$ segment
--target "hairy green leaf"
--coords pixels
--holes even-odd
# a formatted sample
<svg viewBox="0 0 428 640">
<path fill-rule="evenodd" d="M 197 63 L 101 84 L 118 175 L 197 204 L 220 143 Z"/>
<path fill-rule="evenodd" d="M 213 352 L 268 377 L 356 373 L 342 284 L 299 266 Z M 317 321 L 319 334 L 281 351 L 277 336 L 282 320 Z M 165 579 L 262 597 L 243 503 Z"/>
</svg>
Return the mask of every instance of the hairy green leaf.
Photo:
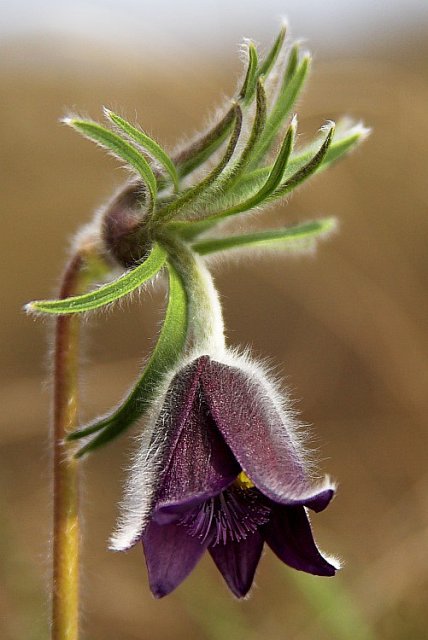
<svg viewBox="0 0 428 640">
<path fill-rule="evenodd" d="M 176 365 L 182 354 L 187 337 L 188 315 L 188 304 L 186 291 L 181 277 L 172 265 L 168 261 L 169 283 L 169 297 L 164 322 L 156 345 L 150 357 L 138 382 L 118 408 L 110 414 L 93 422 L 69 435 L 68 439 L 75 440 L 97 433 L 99 434 L 77 452 L 77 457 L 108 443 L 137 421 L 143 417 L 157 393 L 166 373 Z"/>
<path fill-rule="evenodd" d="M 260 77 L 257 82 L 257 88 L 256 111 L 250 135 L 247 142 L 238 158 L 233 165 L 224 172 L 220 180 L 213 185 L 215 190 L 219 187 L 218 191 L 222 194 L 226 193 L 239 179 L 244 172 L 251 160 L 251 156 L 254 149 L 263 132 L 266 120 L 266 95 L 263 81 Z M 207 199 L 210 209 L 215 209 L 216 201 L 216 195 L 214 191 L 211 198 L 211 194 L 207 193 Z"/>
<path fill-rule="evenodd" d="M 268 117 L 263 135 L 253 156 L 254 165 L 258 163 L 270 149 L 285 120 L 289 114 L 302 88 L 308 73 L 311 61 L 309 55 L 305 55 L 297 68 L 290 71 L 291 57 L 285 73 L 283 83 L 276 101 Z"/>
<path fill-rule="evenodd" d="M 281 181 L 294 145 L 297 124 L 297 120 L 293 119 L 287 132 L 276 160 L 265 183 L 255 195 L 247 201 L 238 206 L 241 211 L 247 210 L 259 205 L 273 193 Z"/>
<path fill-rule="evenodd" d="M 258 72 L 259 76 L 268 76 L 268 75 L 274 66 L 277 59 L 282 48 L 285 39 L 286 33 L 286 28 L 287 27 L 283 26 L 280 31 L 271 49 L 266 56 L 261 64 Z"/>
<path fill-rule="evenodd" d="M 266 95 L 265 93 L 263 79 L 259 78 L 257 81 L 257 89 L 256 110 L 250 136 L 238 158 L 226 168 L 216 181 L 214 181 L 211 187 L 206 188 L 204 195 L 205 210 L 216 210 L 216 203 L 220 195 L 221 198 L 230 190 L 244 172 L 251 160 L 251 154 L 261 136 L 266 120 Z"/>
<path fill-rule="evenodd" d="M 208 216 L 197 222 L 189 223 L 190 229 L 189 228 L 191 238 L 195 232 L 200 233 L 219 221 L 254 208 L 264 203 L 275 191 L 280 184 L 289 158 L 294 144 L 297 123 L 294 118 L 288 129 L 282 145 L 275 162 L 265 182 L 259 190 L 252 196 L 248 199 L 220 212 Z M 184 229 L 183 237 L 188 237 Z"/>
<path fill-rule="evenodd" d="M 353 150 L 359 144 L 365 140 L 370 133 L 370 129 L 364 126 L 360 123 L 350 125 L 347 121 L 343 122 L 339 121 L 336 128 L 335 134 L 326 154 L 317 170 L 325 169 L 345 154 Z"/>
<path fill-rule="evenodd" d="M 165 170 L 171 178 L 176 191 L 178 190 L 178 177 L 176 168 L 172 160 L 160 145 L 145 133 L 132 125 L 127 121 L 108 109 L 104 108 L 104 112 L 107 118 L 119 128 L 131 139 L 146 150 Z"/>
<path fill-rule="evenodd" d="M 250 103 L 254 95 L 257 80 L 258 62 L 258 55 L 254 43 L 250 42 L 248 45 L 248 67 L 242 88 L 238 99 L 241 100 L 246 104 Z"/>
<path fill-rule="evenodd" d="M 296 43 L 291 49 L 290 54 L 289 52 L 288 60 L 283 80 L 283 87 L 286 87 L 292 78 L 296 71 L 298 66 L 300 49 L 299 43 Z"/>
<path fill-rule="evenodd" d="M 233 125 L 235 114 L 234 104 L 215 126 L 206 133 L 199 137 L 193 142 L 175 155 L 173 159 L 180 177 L 184 177 L 200 166 L 214 154 L 225 140 L 230 132 Z"/>
<path fill-rule="evenodd" d="M 319 149 L 311 159 L 302 167 L 283 182 L 280 187 L 275 190 L 272 197 L 275 198 L 283 197 L 287 193 L 291 191 L 316 172 L 326 155 L 329 147 L 333 138 L 335 127 L 334 123 L 331 123 L 328 132 L 324 141 Z"/>
<path fill-rule="evenodd" d="M 217 151 L 226 138 L 231 129 L 235 113 L 233 104 L 218 123 L 207 132 L 181 151 L 173 158 L 179 175 L 183 177 L 187 175 L 196 168 L 200 166 Z M 285 38 L 285 28 L 282 28 L 271 50 L 266 57 L 261 66 L 257 71 L 255 79 L 263 76 L 267 78 L 275 63 Z M 247 95 L 246 105 L 249 104 L 254 96 L 256 85 L 254 80 L 252 93 L 248 94 L 245 86 L 247 84 L 247 77 L 251 75 L 250 66 L 254 64 L 254 53 L 253 57 L 249 57 L 247 69 L 241 89 L 238 93 L 237 100 L 243 102 L 242 96 Z"/>
<path fill-rule="evenodd" d="M 316 170 L 317 173 L 325 169 L 345 154 L 351 151 L 361 142 L 366 138 L 370 130 L 358 123 L 349 125 L 347 122 L 343 123 L 339 122 L 333 137 L 326 153 Z M 256 192 L 265 181 L 271 170 L 271 166 L 266 166 L 251 171 L 240 177 L 237 183 L 233 188 L 233 195 L 236 200 L 241 199 Z M 321 143 L 319 139 L 302 148 L 292 154 L 288 162 L 284 173 L 283 180 L 285 181 L 300 170 L 310 162 L 319 149 Z"/>
<path fill-rule="evenodd" d="M 157 220 L 167 221 L 174 217 L 185 207 L 193 203 L 206 191 L 208 187 L 212 186 L 225 168 L 230 160 L 236 147 L 240 134 L 242 123 L 242 112 L 240 106 L 235 104 L 235 124 L 228 145 L 224 154 L 220 161 L 205 178 L 195 185 L 191 187 L 175 200 L 163 208 L 158 210 L 157 215 Z"/>
<path fill-rule="evenodd" d="M 26 311 L 31 312 L 58 315 L 72 314 L 92 311 L 109 304 L 129 294 L 155 275 L 164 266 L 166 259 L 166 252 L 159 244 L 155 244 L 146 260 L 117 279 L 90 292 L 82 295 L 56 300 L 35 301 L 26 305 Z"/>
<path fill-rule="evenodd" d="M 205 255 L 230 249 L 236 249 L 252 247 L 271 248 L 298 248 L 302 246 L 306 246 L 306 241 L 313 241 L 330 232 L 335 228 L 336 222 L 334 218 L 327 218 L 323 219 L 304 223 L 290 227 L 264 231 L 248 234 L 239 235 L 203 240 L 192 244 L 192 249 L 201 255 Z"/>
<path fill-rule="evenodd" d="M 134 168 L 140 174 L 150 193 L 152 209 L 157 195 L 157 184 L 155 176 L 149 164 L 141 153 L 129 143 L 121 137 L 112 131 L 97 123 L 91 121 L 81 120 L 74 118 L 65 118 L 64 122 L 78 131 L 86 137 L 112 152 L 117 157 L 123 160 Z"/>
</svg>

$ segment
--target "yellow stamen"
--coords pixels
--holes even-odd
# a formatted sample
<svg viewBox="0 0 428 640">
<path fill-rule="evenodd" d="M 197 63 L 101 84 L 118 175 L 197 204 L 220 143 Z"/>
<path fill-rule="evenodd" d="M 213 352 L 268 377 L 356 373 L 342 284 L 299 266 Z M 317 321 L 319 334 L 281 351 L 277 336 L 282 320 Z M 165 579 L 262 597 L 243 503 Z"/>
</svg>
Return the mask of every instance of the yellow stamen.
<svg viewBox="0 0 428 640">
<path fill-rule="evenodd" d="M 254 484 L 244 471 L 241 471 L 235 480 L 235 484 L 239 487 L 243 489 L 250 489 L 254 487 L 255 486 Z"/>
</svg>

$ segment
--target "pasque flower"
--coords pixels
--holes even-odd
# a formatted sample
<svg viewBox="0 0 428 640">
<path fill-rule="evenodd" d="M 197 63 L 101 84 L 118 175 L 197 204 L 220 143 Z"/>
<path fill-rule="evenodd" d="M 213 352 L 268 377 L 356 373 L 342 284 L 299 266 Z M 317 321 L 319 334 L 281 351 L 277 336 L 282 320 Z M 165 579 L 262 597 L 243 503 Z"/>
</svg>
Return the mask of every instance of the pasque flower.
<svg viewBox="0 0 428 640">
<path fill-rule="evenodd" d="M 118 406 L 67 434 L 67 441 L 85 439 L 75 454 L 77 458 L 111 442 L 130 427 L 145 425 L 126 491 L 120 522 L 110 546 L 122 551 L 141 541 L 144 547 L 152 593 L 159 598 L 177 588 L 207 549 L 235 596 L 242 597 L 249 591 L 265 542 L 288 566 L 317 575 L 333 576 L 338 566 L 321 553 L 314 542 L 307 511 L 323 511 L 334 495 L 334 486 L 327 480 L 315 483 L 301 433 L 293 413 L 261 367 L 227 350 L 221 304 L 205 259 L 212 254 L 268 248 L 305 251 L 335 228 L 335 219 L 326 218 L 273 229 L 233 231 L 226 223 L 251 211 L 260 215 L 265 207 L 284 198 L 313 175 L 320 172 L 367 137 L 368 129 L 347 119 L 325 125 L 312 143 L 300 146 L 293 108 L 310 69 L 311 57 L 296 44 L 287 49 L 283 27 L 270 50 L 261 59 L 253 42 L 245 42 L 247 66 L 242 84 L 218 121 L 171 155 L 135 124 L 105 108 L 106 125 L 73 115 L 63 121 L 104 148 L 129 167 L 133 176 L 77 236 L 71 265 L 84 284 L 71 297 L 34 301 L 26 306 L 27 312 L 59 315 L 87 313 L 110 305 L 136 291 L 160 273 L 168 277 L 168 293 L 164 321 L 155 345 L 136 383 Z M 59 378 L 65 369 L 57 367 Z M 108 282 L 94 286 L 107 277 Z"/>
<path fill-rule="evenodd" d="M 123 550 L 141 540 L 144 548 L 151 590 L 156 597 L 165 596 L 178 586 L 191 571 L 207 548 L 231 590 L 238 597 L 244 597 L 250 589 L 265 541 L 283 562 L 296 569 L 323 576 L 334 576 L 337 566 L 323 556 L 314 542 L 306 508 L 319 512 L 328 505 L 334 493 L 334 487 L 327 479 L 320 487 L 311 486 L 308 476 L 306 456 L 291 411 L 282 406 L 274 387 L 260 369 L 245 359 L 228 355 L 222 363 L 201 355 L 181 369 L 172 380 L 150 437 L 145 440 L 134 464 L 121 524 L 112 541 L 112 549 Z"/>
</svg>

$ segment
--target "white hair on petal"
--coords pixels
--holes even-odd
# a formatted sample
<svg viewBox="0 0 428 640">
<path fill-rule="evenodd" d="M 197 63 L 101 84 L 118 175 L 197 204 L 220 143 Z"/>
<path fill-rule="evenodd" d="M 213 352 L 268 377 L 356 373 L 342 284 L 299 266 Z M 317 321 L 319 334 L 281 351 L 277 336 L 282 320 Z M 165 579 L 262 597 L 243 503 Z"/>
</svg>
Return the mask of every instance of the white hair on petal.
<svg viewBox="0 0 428 640">
<path fill-rule="evenodd" d="M 326 561 L 330 564 L 338 571 L 342 569 L 344 564 L 342 560 L 337 556 L 326 553 L 318 547 L 317 547 L 319 552 Z"/>
<path fill-rule="evenodd" d="M 110 540 L 110 549 L 118 551 L 128 549 L 138 541 L 150 517 L 157 487 L 159 475 L 162 471 L 164 445 L 168 436 L 166 419 L 169 414 L 164 405 L 168 390 L 175 375 L 203 355 L 208 355 L 214 360 L 227 366 L 237 368 L 248 376 L 248 382 L 256 382 L 260 395 L 254 395 L 254 402 L 258 404 L 263 403 L 264 410 L 271 414 L 270 424 L 275 438 L 287 448 L 291 445 L 308 475 L 313 467 L 307 443 L 308 438 L 307 427 L 296 420 L 296 412 L 292 409 L 288 395 L 280 392 L 278 383 L 273 380 L 271 372 L 266 364 L 256 363 L 250 356 L 248 350 L 243 353 L 228 349 L 209 354 L 197 346 L 165 376 L 161 389 L 146 421 L 147 425 L 139 439 L 125 487 L 124 497 L 120 506 L 121 511 L 117 527 Z M 287 487 L 286 499 L 302 501 L 326 490 L 336 488 L 328 476 L 327 476 L 317 483 L 303 486 L 297 482 L 295 487 L 291 486 Z"/>
<path fill-rule="evenodd" d="M 250 385 L 254 404 L 262 405 L 267 414 L 273 437 L 284 450 L 289 449 L 291 444 L 296 456 L 296 460 L 302 467 L 307 478 L 303 485 L 301 479 L 296 478 L 295 485 L 289 484 L 285 495 L 281 487 L 272 486 L 285 499 L 290 501 L 297 500 L 301 501 L 312 498 L 316 494 L 335 487 L 331 480 L 328 476 L 320 480 L 315 468 L 312 452 L 307 445 L 308 439 L 308 426 L 299 422 L 296 416 L 296 411 L 292 408 L 289 395 L 280 392 L 278 382 L 274 380 L 268 366 L 254 361 L 251 357 L 248 350 L 242 353 L 232 350 L 228 350 L 217 360 L 225 365 L 238 368 L 248 376 L 249 383 L 256 382 L 260 395 L 254 395 L 254 384 Z"/>
<path fill-rule="evenodd" d="M 330 554 L 325 552 L 319 547 L 314 538 L 313 542 L 316 548 L 322 557 L 338 571 L 342 569 L 344 563 L 338 556 Z M 304 507 L 305 511 L 309 524 L 311 524 L 311 515 L 309 512 L 308 508 Z"/>
<path fill-rule="evenodd" d="M 295 410 L 291 406 L 291 402 L 288 396 L 279 389 L 279 383 L 273 378 L 271 369 L 266 362 L 256 362 L 251 356 L 249 349 L 247 349 L 243 352 L 228 349 L 221 360 L 225 364 L 232 367 L 237 367 L 245 373 L 251 381 L 257 381 L 260 390 L 264 398 L 268 399 L 270 404 L 272 404 L 287 426 L 288 434 L 296 448 L 303 457 L 306 457 L 302 446 L 304 438 L 299 431 L 299 424 L 297 423 Z"/>
<path fill-rule="evenodd" d="M 116 529 L 110 538 L 109 545 L 110 549 L 117 551 L 127 550 L 138 541 L 149 519 L 158 483 L 158 477 L 162 470 L 163 458 L 163 446 L 166 442 L 167 436 L 165 419 L 169 412 L 163 410 L 168 390 L 176 374 L 192 363 L 198 356 L 207 354 L 192 351 L 165 375 L 161 386 L 145 420 L 146 425 L 138 439 L 136 449 L 128 473 L 128 478 L 125 484 L 124 496 L 120 504 L 120 513 Z"/>
<path fill-rule="evenodd" d="M 120 504 L 120 513 L 116 529 L 110 538 L 109 545 L 110 549 L 120 551 L 128 549 L 137 542 L 149 518 L 157 485 L 157 479 L 162 461 L 162 442 L 166 435 L 159 422 L 162 418 L 162 410 L 167 392 L 173 378 L 182 364 L 169 371 L 164 378 L 156 399 L 153 403 L 146 419 L 146 425 L 138 439 L 136 451 L 133 456 L 124 491 L 124 496 Z"/>
</svg>

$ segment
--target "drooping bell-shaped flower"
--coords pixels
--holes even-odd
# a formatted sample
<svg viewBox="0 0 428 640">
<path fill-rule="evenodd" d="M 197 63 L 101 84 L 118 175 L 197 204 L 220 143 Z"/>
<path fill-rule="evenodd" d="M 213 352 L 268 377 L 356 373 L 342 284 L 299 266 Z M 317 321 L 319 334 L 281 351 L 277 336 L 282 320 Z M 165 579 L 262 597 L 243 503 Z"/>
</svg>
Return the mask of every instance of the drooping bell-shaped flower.
<svg viewBox="0 0 428 640">
<path fill-rule="evenodd" d="M 293 568 L 317 575 L 332 576 L 338 567 L 321 554 L 313 539 L 307 509 L 318 512 L 326 508 L 334 494 L 334 487 L 328 480 L 315 488 L 308 477 L 306 456 L 291 412 L 282 405 L 274 387 L 260 369 L 246 360 L 227 355 L 223 363 L 206 356 L 198 357 L 178 372 L 170 384 L 161 409 L 134 462 L 120 526 L 112 541 L 112 549 L 124 550 L 141 540 L 144 548 L 151 589 L 155 596 L 162 597 L 174 590 L 192 570 L 207 549 L 231 590 L 238 597 L 244 597 L 250 589 L 265 541 L 280 559 Z"/>
</svg>

